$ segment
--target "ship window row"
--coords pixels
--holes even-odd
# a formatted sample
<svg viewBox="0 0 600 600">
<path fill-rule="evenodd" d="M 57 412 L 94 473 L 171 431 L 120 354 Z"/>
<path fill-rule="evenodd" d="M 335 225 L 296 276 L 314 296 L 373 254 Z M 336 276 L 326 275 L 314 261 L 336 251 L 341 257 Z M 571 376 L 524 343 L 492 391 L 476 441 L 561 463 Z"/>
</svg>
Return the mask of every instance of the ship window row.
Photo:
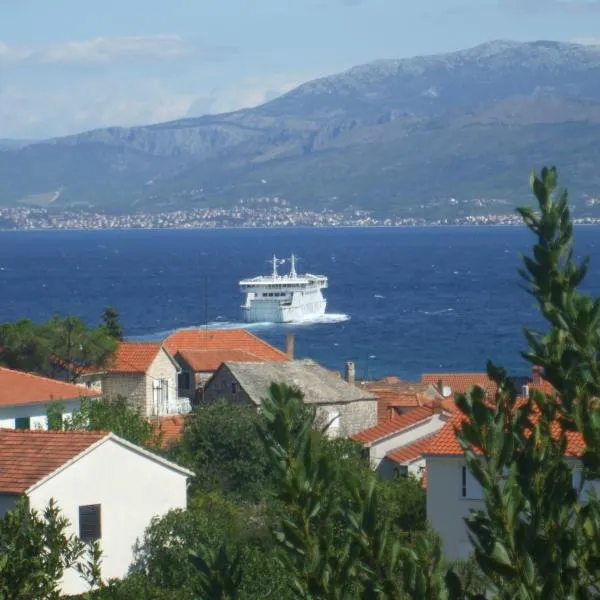
<svg viewBox="0 0 600 600">
<path fill-rule="evenodd" d="M 273 293 L 263 293 L 262 296 L 265 297 L 282 297 L 287 295 L 283 292 L 275 292 Z"/>
</svg>

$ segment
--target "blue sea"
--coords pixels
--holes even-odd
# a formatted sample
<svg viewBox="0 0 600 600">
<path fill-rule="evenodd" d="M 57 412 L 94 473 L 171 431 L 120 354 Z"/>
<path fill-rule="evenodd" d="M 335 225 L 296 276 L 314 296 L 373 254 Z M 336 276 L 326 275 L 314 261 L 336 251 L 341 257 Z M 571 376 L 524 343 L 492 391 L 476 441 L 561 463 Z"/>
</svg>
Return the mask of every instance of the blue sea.
<svg viewBox="0 0 600 600">
<path fill-rule="evenodd" d="M 242 299 L 237 284 L 240 279 L 270 271 L 267 261 L 274 253 L 284 258 L 293 252 L 301 258 L 298 269 L 329 276 L 327 315 L 319 320 L 295 325 L 256 324 L 248 327 L 253 333 L 282 348 L 288 333 L 296 333 L 296 355 L 311 357 L 330 368 L 341 370 L 346 360 L 355 360 L 359 377 L 398 376 L 409 379 L 431 370 L 483 370 L 488 357 L 517 373 L 528 370 L 519 353 L 524 347 L 522 325 L 541 325 L 531 298 L 521 287 L 518 273 L 522 252 L 527 252 L 534 238 L 525 228 L 438 228 L 235 230 L 163 230 L 19 232 L 0 232 L 0 322 L 26 317 L 41 322 L 56 313 L 78 315 L 91 324 L 98 323 L 101 311 L 108 303 L 119 310 L 128 337 L 154 338 L 177 328 L 204 325 L 222 328 L 241 327 L 239 309 Z M 576 254 L 592 256 L 586 288 L 596 295 L 600 289 L 600 227 L 576 228 Z"/>
</svg>

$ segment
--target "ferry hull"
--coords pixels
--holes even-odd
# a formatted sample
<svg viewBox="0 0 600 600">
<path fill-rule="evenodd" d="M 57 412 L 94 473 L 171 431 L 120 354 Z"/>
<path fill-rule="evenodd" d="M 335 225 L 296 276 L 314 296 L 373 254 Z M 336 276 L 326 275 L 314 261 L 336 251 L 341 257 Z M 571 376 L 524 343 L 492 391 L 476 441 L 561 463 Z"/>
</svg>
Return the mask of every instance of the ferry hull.
<svg viewBox="0 0 600 600">
<path fill-rule="evenodd" d="M 290 323 L 308 320 L 323 315 L 326 309 L 326 301 L 323 297 L 295 306 L 282 306 L 275 302 L 254 302 L 247 306 L 242 307 L 244 321 L 250 323 Z"/>
</svg>

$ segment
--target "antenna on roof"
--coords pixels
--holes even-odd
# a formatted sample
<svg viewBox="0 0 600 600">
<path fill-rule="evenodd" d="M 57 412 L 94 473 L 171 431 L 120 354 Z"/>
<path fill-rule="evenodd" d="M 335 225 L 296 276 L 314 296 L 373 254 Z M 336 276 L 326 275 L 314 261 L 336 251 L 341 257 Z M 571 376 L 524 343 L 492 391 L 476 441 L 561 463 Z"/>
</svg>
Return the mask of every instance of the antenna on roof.
<svg viewBox="0 0 600 600">
<path fill-rule="evenodd" d="M 207 291 L 208 283 L 208 279 L 206 275 L 204 278 L 204 284 L 205 282 L 204 289 L 204 320 L 205 330 L 208 330 L 208 289 Z"/>
</svg>

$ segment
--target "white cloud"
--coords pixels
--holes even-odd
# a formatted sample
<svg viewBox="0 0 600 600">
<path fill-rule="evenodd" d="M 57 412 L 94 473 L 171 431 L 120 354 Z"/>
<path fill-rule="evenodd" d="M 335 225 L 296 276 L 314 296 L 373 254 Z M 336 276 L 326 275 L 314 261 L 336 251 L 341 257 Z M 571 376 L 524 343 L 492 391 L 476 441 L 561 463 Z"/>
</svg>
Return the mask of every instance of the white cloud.
<svg viewBox="0 0 600 600">
<path fill-rule="evenodd" d="M 0 63 L 61 64 L 104 64 L 124 60 L 146 59 L 157 60 L 175 60 L 194 57 L 204 60 L 217 60 L 225 57 L 236 51 L 233 48 L 207 44 L 201 42 L 186 40 L 176 35 L 137 36 L 108 38 L 100 37 L 90 40 L 41 45 L 10 45 L 0 42 Z"/>
<path fill-rule="evenodd" d="M 209 92 L 198 95 L 188 112 L 188 116 L 200 116 L 206 114 L 214 114 L 234 111 L 243 108 L 254 107 L 269 101 L 291 90 L 304 82 L 324 75 L 331 71 L 309 71 L 296 73 L 271 75 L 262 77 L 247 77 L 230 86 L 223 88 L 217 88 Z"/>
<path fill-rule="evenodd" d="M 0 88 L 0 137 L 29 138 L 41 138 L 65 135 L 90 129 L 108 126 L 122 126 L 161 122 L 178 118 L 186 114 L 195 96 L 170 90 L 158 80 L 149 80 L 130 82 L 121 82 L 108 78 L 99 78 L 64 87 L 45 88 L 42 94 L 34 85 L 17 84 Z"/>
<path fill-rule="evenodd" d="M 194 89 L 183 92 L 174 89 L 158 78 L 134 78 L 125 80 L 110 75 L 89 77 L 75 81 L 67 86 L 61 83 L 41 85 L 34 79 L 26 83 L 0 84 L 0 138 L 40 138 L 61 136 L 96 128 L 111 126 L 128 126 L 155 123 L 191 116 L 222 113 L 259 105 L 280 95 L 308 80 L 324 74 L 323 72 L 300 72 L 265 76 L 246 77 L 230 85 L 210 90 Z"/>
</svg>

